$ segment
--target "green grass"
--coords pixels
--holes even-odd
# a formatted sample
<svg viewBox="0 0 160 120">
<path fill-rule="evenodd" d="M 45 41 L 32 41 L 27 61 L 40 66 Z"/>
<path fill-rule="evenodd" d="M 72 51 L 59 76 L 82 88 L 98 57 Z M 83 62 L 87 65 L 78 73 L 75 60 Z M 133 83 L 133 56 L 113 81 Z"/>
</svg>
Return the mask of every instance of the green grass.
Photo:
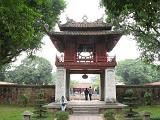
<svg viewBox="0 0 160 120">
<path fill-rule="evenodd" d="M 0 105 L 0 120 L 22 120 L 23 118 L 22 114 L 23 114 L 24 111 L 28 110 L 32 112 L 34 111 L 34 108 L 32 107 L 22 107 L 18 106 L 6 105 Z M 134 109 L 142 115 L 145 112 L 149 112 L 151 113 L 151 117 L 160 117 L 160 105 L 155 105 L 151 106 L 140 106 L 136 109 Z M 42 119 L 45 120 L 53 120 L 54 117 L 53 116 L 50 112 L 49 115 L 50 116 L 46 119 Z M 32 120 L 34 120 L 33 118 Z"/>
<path fill-rule="evenodd" d="M 9 105 L 0 105 L 0 119 L 3 120 L 22 120 L 23 117 L 22 116 L 23 112 L 27 110 L 32 111 L 33 111 L 33 108 L 29 107 L 23 108 L 25 107 L 20 107 Z"/>
<path fill-rule="evenodd" d="M 31 111 L 32 113 L 34 110 L 34 108 L 32 107 L 22 107 L 18 106 L 6 105 L 0 105 L 0 120 L 23 120 L 23 112 L 27 110 Z M 50 116 L 47 118 L 42 120 L 53 120 L 53 115 L 51 113 L 47 116 Z"/>
<path fill-rule="evenodd" d="M 150 112 L 151 113 L 151 117 L 160 117 L 160 105 L 154 105 L 150 106 L 140 106 L 136 109 L 134 109 L 142 115 L 144 112 Z"/>
</svg>

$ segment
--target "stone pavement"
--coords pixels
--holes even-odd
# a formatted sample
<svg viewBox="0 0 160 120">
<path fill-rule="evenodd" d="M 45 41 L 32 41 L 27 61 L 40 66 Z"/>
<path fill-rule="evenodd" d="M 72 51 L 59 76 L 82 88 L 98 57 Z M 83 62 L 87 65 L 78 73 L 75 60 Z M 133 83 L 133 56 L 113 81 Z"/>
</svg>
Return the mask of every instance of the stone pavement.
<svg viewBox="0 0 160 120">
<path fill-rule="evenodd" d="M 95 100 L 90 101 L 80 100 L 72 100 L 68 102 L 67 106 L 68 108 L 73 110 L 73 114 L 69 116 L 69 120 L 103 120 L 103 118 L 102 114 L 97 114 L 100 112 L 94 113 L 95 112 L 95 108 L 98 109 L 102 108 L 103 109 L 114 108 L 121 109 L 125 107 L 126 106 L 120 103 L 108 103 L 108 104 L 103 101 Z M 48 104 L 47 106 L 50 110 L 54 109 L 59 108 L 60 104 L 58 103 L 53 103 L 55 102 Z M 91 108 L 94 108 L 94 110 L 93 112 Z"/>
<path fill-rule="evenodd" d="M 98 114 L 79 114 L 81 115 L 74 114 L 76 115 L 72 114 L 74 115 L 70 115 L 69 120 L 103 120 L 102 115 Z"/>
</svg>

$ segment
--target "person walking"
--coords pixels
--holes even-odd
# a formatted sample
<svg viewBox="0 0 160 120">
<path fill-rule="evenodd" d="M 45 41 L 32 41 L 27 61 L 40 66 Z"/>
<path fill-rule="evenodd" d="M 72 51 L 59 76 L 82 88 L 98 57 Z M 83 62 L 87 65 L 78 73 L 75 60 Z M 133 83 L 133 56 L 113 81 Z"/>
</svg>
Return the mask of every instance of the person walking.
<svg viewBox="0 0 160 120">
<path fill-rule="evenodd" d="M 88 92 L 89 90 L 89 97 L 91 101 L 92 99 L 92 89 L 90 85 Z"/>
<path fill-rule="evenodd" d="M 89 92 L 87 88 L 84 90 L 85 98 L 85 100 L 88 100 L 88 96 Z"/>
<path fill-rule="evenodd" d="M 65 111 L 67 103 L 67 101 L 64 96 L 62 96 L 60 101 L 61 111 Z"/>
</svg>

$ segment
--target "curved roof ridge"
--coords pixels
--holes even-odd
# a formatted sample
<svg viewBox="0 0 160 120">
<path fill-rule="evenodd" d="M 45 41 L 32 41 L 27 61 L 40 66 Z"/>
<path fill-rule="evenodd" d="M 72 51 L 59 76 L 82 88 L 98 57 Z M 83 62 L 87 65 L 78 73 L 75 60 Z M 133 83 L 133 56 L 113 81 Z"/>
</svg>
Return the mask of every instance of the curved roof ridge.
<svg viewBox="0 0 160 120">
<path fill-rule="evenodd" d="M 83 16 L 82 20 L 83 18 L 83 21 L 81 22 L 77 22 L 72 19 L 71 19 L 68 17 L 66 17 L 67 22 L 63 24 L 62 25 L 59 21 L 59 26 L 60 28 L 64 28 L 65 26 L 65 28 L 70 27 L 74 28 L 75 27 L 82 27 L 80 28 L 89 27 L 93 27 L 91 28 L 96 27 L 110 27 L 111 28 L 112 27 L 111 23 L 108 23 L 104 22 L 103 18 L 104 19 L 103 17 L 102 17 L 92 22 L 88 22 L 87 19 L 88 21 L 88 17 L 87 16 Z"/>
</svg>

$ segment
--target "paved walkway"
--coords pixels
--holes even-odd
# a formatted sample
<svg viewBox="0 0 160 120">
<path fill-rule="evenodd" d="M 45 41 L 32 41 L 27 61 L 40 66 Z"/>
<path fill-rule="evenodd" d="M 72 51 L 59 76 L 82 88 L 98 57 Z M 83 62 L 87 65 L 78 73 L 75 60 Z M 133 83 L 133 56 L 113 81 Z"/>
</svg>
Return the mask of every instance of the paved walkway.
<svg viewBox="0 0 160 120">
<path fill-rule="evenodd" d="M 71 116 L 70 114 L 69 120 L 103 120 L 102 115 L 103 114 L 72 114 Z M 92 105 L 99 104 L 97 105 L 103 104 L 105 103 L 97 100 L 90 101 L 78 100 L 74 100 L 69 102 L 73 105 Z"/>
<path fill-rule="evenodd" d="M 96 114 L 98 115 L 90 114 L 86 114 L 76 115 L 72 114 L 74 115 L 70 115 L 69 120 L 103 120 L 102 115 Z"/>
</svg>

